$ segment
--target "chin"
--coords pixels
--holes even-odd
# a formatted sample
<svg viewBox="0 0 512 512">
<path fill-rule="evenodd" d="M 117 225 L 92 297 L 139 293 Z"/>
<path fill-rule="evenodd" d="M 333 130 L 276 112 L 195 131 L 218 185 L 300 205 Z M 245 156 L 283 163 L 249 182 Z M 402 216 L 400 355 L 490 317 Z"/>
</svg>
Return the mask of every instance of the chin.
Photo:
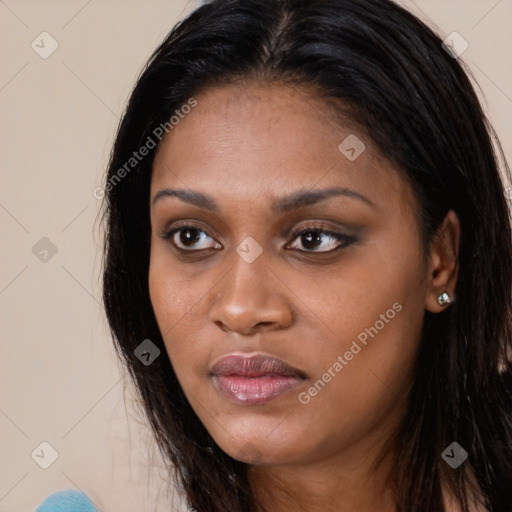
<svg viewBox="0 0 512 512">
<path fill-rule="evenodd" d="M 247 432 L 236 435 L 230 435 L 225 432 L 219 433 L 221 437 L 215 436 L 214 438 L 220 448 L 230 456 L 242 462 L 258 465 L 284 465 L 296 463 L 301 457 L 301 453 L 305 448 L 303 440 L 305 436 L 301 436 L 302 441 L 298 439 L 283 439 L 282 435 L 276 434 L 277 430 L 269 436 L 268 434 Z"/>
</svg>

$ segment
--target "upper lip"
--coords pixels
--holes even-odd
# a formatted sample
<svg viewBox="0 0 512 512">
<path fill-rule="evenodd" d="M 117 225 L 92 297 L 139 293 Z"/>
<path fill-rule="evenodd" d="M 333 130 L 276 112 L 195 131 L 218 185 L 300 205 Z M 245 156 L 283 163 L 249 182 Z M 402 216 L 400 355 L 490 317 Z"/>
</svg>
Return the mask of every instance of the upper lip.
<svg viewBox="0 0 512 512">
<path fill-rule="evenodd" d="M 278 376 L 289 376 L 305 378 L 305 374 L 298 369 L 291 366 L 282 360 L 272 356 L 263 354 L 247 355 L 232 354 L 222 358 L 214 364 L 211 373 L 214 375 L 235 375 L 247 377 Z"/>
</svg>

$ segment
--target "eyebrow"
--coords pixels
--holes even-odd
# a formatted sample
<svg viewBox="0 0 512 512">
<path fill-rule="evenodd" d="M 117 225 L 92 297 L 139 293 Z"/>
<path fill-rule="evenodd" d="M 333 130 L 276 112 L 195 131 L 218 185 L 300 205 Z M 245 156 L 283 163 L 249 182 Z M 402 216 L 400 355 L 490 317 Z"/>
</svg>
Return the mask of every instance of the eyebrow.
<svg viewBox="0 0 512 512">
<path fill-rule="evenodd" d="M 362 201 L 372 207 L 375 207 L 374 203 L 364 196 L 357 192 L 348 188 L 334 187 L 330 188 L 315 190 L 300 190 L 282 198 L 273 199 L 271 206 L 272 211 L 276 213 L 285 213 L 302 207 L 309 206 L 336 196 L 343 196 Z M 211 197 L 200 192 L 187 189 L 172 189 L 166 188 L 155 194 L 152 203 L 154 205 L 159 201 L 166 197 L 177 197 L 183 201 L 198 207 L 212 212 L 219 213 L 220 208 L 217 202 Z"/>
</svg>

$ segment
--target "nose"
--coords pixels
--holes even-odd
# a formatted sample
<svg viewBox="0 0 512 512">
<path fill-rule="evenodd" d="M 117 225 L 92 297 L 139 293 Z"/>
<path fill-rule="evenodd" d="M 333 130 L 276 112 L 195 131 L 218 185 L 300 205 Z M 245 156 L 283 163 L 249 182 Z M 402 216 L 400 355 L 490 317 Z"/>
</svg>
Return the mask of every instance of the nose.
<svg viewBox="0 0 512 512">
<path fill-rule="evenodd" d="M 278 274 L 268 266 L 269 260 L 264 257 L 264 253 L 251 263 L 247 262 L 236 253 L 232 256 L 234 261 L 228 272 L 215 289 L 215 296 L 210 307 L 208 315 L 209 320 L 226 332 L 230 331 L 246 335 L 286 328 L 291 325 L 293 318 L 293 312 L 286 294 L 288 288 Z"/>
</svg>

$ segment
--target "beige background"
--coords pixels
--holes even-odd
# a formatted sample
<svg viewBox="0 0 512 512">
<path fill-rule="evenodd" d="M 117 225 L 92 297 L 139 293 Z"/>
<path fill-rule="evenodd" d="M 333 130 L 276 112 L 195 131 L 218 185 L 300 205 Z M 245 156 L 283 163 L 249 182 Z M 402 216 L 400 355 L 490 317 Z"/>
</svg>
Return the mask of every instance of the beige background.
<svg viewBox="0 0 512 512">
<path fill-rule="evenodd" d="M 120 113 L 136 77 L 146 59 L 176 21 L 199 3 L 176 0 L 86 0 L 46 1 L 0 0 L 0 39 L 3 50 L 0 68 L 1 154 L 0 224 L 2 228 L 0 279 L 0 322 L 2 334 L 0 373 L 0 512 L 32 512 L 50 492 L 67 488 L 83 489 L 104 512 L 178 511 L 165 492 L 161 462 L 132 399 L 132 387 L 125 382 L 116 359 L 100 303 L 101 291 L 99 276 L 101 238 L 94 226 L 99 204 L 92 191 L 100 185 Z M 512 152 L 512 2 L 508 0 L 403 0 L 404 4 L 444 35 L 457 31 L 470 43 L 463 56 L 482 88 L 482 98 L 510 159 Z M 30 455 L 45 440 L 58 452 L 58 457 L 48 469 L 42 469 Z M 30 46 L 46 30 L 60 45 L 51 56 L 43 60 Z M 43 263 L 31 250 L 42 237 L 48 237 L 58 250 Z"/>
</svg>

